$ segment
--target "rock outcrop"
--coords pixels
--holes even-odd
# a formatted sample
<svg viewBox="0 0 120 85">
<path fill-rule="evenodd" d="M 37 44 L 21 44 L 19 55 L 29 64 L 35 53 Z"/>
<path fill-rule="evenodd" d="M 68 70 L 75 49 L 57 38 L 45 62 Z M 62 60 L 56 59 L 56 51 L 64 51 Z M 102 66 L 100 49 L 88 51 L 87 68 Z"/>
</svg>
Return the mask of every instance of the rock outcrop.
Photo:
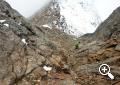
<svg viewBox="0 0 120 85">
<path fill-rule="evenodd" d="M 2 0 L 0 2 L 0 85 L 17 85 L 15 84 L 22 85 L 33 85 L 33 83 L 36 83 L 38 79 L 44 78 L 47 74 L 48 73 L 44 71 L 43 66 L 48 64 L 52 66 L 53 66 L 54 70 L 55 72 L 56 71 L 55 68 L 64 68 L 65 66 L 67 55 L 67 49 L 70 49 L 72 46 L 74 40 L 71 37 L 57 29 L 54 29 L 52 30 L 48 28 L 42 27 L 36 26 L 38 25 L 33 24 L 27 20 L 15 10 L 11 8 L 11 6 L 6 2 Z M 44 85 L 46 84 L 42 84 L 43 83 L 47 81 L 42 81 L 40 85 Z M 28 44 L 26 44 L 22 41 L 23 39 Z M 66 43 L 71 42 L 68 44 Z M 54 74 L 56 72 L 52 73 Z"/>
<path fill-rule="evenodd" d="M 75 3 L 72 3 L 72 0 L 52 0 L 50 4 L 46 6 L 42 12 L 41 10 L 36 13 L 31 17 L 31 21 L 34 23 L 39 24 L 37 25 L 42 25 L 46 24 L 49 25 L 49 26 L 54 28 L 55 27 L 68 34 L 71 35 L 78 37 L 79 37 L 84 34 L 89 32 L 90 33 L 94 32 L 94 31 L 98 26 L 101 22 L 101 20 L 94 7 L 91 3 L 95 3 L 91 0 L 77 0 L 73 2 Z M 79 23 L 82 23 L 80 26 Z"/>
<path fill-rule="evenodd" d="M 8 3 L 2 0 L 0 0 L 0 85 L 97 85 L 119 85 L 120 81 L 119 82 L 120 76 L 120 67 L 119 69 L 120 63 L 119 64 L 120 56 L 120 44 L 119 35 L 120 8 L 116 9 L 110 17 L 99 26 L 95 33 L 91 34 L 87 34 L 83 36 L 78 39 L 66 34 L 67 33 L 62 32 L 54 27 L 54 28 L 50 29 L 50 28 L 38 25 L 35 23 L 30 22 L 17 12 L 16 10 L 12 9 Z M 110 80 L 108 76 L 102 76 L 98 71 L 99 64 L 106 63 L 110 65 L 111 69 L 111 73 L 115 76 L 115 80 Z M 51 66 L 52 70 L 48 72 L 44 70 L 43 66 Z M 23 38 L 26 43 L 22 42 Z"/>
<path fill-rule="evenodd" d="M 115 10 L 114 11 L 111 15 L 110 15 L 108 19 L 107 19 L 99 26 L 94 35 L 95 36 L 99 39 L 106 40 L 104 39 L 116 38 L 118 38 L 116 37 L 120 35 L 118 35 L 120 30 L 119 28 L 120 26 L 120 17 L 119 19 L 120 15 L 120 7 L 119 7 Z"/>
</svg>

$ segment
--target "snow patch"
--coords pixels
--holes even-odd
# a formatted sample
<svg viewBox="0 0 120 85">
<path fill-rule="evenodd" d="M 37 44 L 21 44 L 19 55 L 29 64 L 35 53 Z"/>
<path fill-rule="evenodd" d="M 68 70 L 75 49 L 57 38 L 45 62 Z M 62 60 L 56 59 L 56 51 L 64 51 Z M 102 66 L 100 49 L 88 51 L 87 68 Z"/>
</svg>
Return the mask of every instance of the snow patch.
<svg viewBox="0 0 120 85">
<path fill-rule="evenodd" d="M 47 28 L 51 29 L 53 28 L 48 25 L 46 24 L 41 26 Z"/>
<path fill-rule="evenodd" d="M 2 23 L 6 21 L 7 20 L 0 20 L 0 23 Z"/>
<path fill-rule="evenodd" d="M 23 23 L 19 22 L 18 25 L 21 25 Z"/>
<path fill-rule="evenodd" d="M 97 11 L 93 5 L 94 1 L 93 3 L 94 0 L 74 0 L 76 1 L 70 0 L 59 0 L 57 1 L 60 7 L 60 15 L 65 17 L 65 21 L 67 24 L 67 30 L 65 32 L 68 34 L 78 36 L 78 37 L 84 34 L 89 33 L 93 33 L 101 22 L 101 20 L 98 14 L 97 15 Z"/>
<path fill-rule="evenodd" d="M 21 41 L 26 45 L 29 44 L 25 41 L 27 40 L 23 38 Z"/>
<path fill-rule="evenodd" d="M 48 66 L 44 65 L 46 66 L 43 66 L 43 69 L 46 71 L 51 71 L 52 69 L 52 67 Z"/>
<path fill-rule="evenodd" d="M 9 27 L 9 24 L 5 23 L 7 24 L 3 24 L 8 27 Z"/>
</svg>

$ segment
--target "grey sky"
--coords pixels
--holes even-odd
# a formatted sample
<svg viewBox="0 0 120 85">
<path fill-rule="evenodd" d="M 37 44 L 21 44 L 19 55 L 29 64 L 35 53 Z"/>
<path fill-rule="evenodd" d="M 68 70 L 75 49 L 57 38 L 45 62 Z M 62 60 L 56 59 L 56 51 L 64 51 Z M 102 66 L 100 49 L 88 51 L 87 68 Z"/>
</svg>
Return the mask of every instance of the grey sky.
<svg viewBox="0 0 120 85">
<path fill-rule="evenodd" d="M 114 10 L 118 7 L 120 6 L 120 0 L 95 0 L 95 6 L 98 11 L 98 13 L 103 21 L 104 20 L 114 11 L 112 10 Z"/>
<path fill-rule="evenodd" d="M 6 0 L 13 8 L 20 12 L 23 16 L 28 17 L 29 17 L 39 10 L 39 9 L 43 7 L 51 1 L 52 0 Z"/>
<path fill-rule="evenodd" d="M 52 0 L 5 0 L 10 3 L 12 7 L 20 12 L 23 16 L 28 17 L 32 15 L 36 12 L 38 12 L 36 11 L 43 7 L 51 1 Z M 105 19 L 112 13 L 112 11 L 118 7 L 119 5 L 120 7 L 120 0 L 95 0 L 95 6 L 98 12 L 98 13 L 103 21 Z"/>
</svg>

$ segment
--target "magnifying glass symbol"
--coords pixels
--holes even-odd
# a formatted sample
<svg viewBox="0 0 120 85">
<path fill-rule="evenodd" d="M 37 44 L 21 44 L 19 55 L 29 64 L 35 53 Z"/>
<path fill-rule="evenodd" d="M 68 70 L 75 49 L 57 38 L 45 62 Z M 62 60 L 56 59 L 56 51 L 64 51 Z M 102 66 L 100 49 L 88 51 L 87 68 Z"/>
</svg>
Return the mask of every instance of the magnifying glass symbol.
<svg viewBox="0 0 120 85">
<path fill-rule="evenodd" d="M 105 75 L 109 75 L 107 76 L 111 78 L 109 79 L 112 79 L 113 81 L 114 77 L 110 72 L 110 67 L 106 64 L 102 64 L 101 66 L 100 64 L 99 70 L 100 74 Z"/>
</svg>

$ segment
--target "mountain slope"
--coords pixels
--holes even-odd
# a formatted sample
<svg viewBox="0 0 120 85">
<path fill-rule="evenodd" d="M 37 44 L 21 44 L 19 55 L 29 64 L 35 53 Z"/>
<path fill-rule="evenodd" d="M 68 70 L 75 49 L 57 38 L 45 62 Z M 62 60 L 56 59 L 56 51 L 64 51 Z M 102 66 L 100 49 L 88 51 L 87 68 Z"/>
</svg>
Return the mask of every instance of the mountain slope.
<svg viewBox="0 0 120 85">
<path fill-rule="evenodd" d="M 0 85 L 97 85 L 119 85 L 120 83 L 119 78 L 120 80 L 120 70 L 119 66 L 120 66 L 119 60 L 120 62 L 120 29 L 119 31 L 120 25 L 120 7 L 114 11 L 108 19 L 102 23 L 94 33 L 84 35 L 78 39 L 66 34 L 66 33 L 62 32 L 54 27 L 52 29 L 48 26 L 44 26 L 33 23 L 30 22 L 26 19 L 20 14 L 18 12 L 11 8 L 9 4 L 2 0 L 0 0 Z M 98 68 L 102 63 L 105 63 L 110 65 L 111 69 L 111 73 L 115 76 L 115 80 L 110 80 L 108 76 L 104 76 L 100 74 L 99 75 Z M 44 67 L 53 68 L 48 73 Z M 37 22 L 40 23 L 41 20 Z M 46 21 L 47 23 L 47 18 Z"/>
<path fill-rule="evenodd" d="M 43 68 L 43 66 L 47 65 L 51 65 L 51 66 L 56 69 L 52 69 L 55 71 L 59 68 L 62 72 L 63 74 L 62 68 L 66 67 L 65 66 L 66 61 L 67 57 L 67 50 L 72 48 L 72 45 L 74 48 L 74 41 L 72 37 L 67 35 L 59 30 L 57 29 L 51 30 L 48 28 L 44 27 L 40 27 L 30 22 L 26 19 L 20 14 L 15 10 L 11 8 L 11 7 L 6 1 L 0 0 L 0 85 L 33 85 L 33 83 L 37 84 L 38 82 L 36 81 L 40 79 L 38 78 L 44 79 L 45 75 L 46 77 L 47 73 Z M 46 85 L 43 83 L 46 83 L 46 78 L 44 82 L 44 80 L 41 82 L 41 85 Z M 68 44 L 65 44 L 69 42 L 72 42 Z M 58 60 L 59 58 L 59 61 L 56 61 L 56 59 Z M 63 82 L 65 81 L 60 81 Z"/>
<path fill-rule="evenodd" d="M 77 36 L 78 37 L 86 33 L 90 33 L 94 32 L 97 27 L 101 22 L 99 15 L 98 15 L 96 10 L 95 10 L 94 6 L 91 5 L 94 5 L 90 3 L 92 3 L 92 0 L 77 0 L 73 2 L 72 0 L 53 0 L 43 13 L 44 15 L 40 16 L 40 15 L 39 11 L 35 16 L 34 14 L 33 19 L 32 21 L 36 23 L 39 23 L 36 21 L 42 20 L 40 21 L 44 23 L 42 24 L 47 24 L 52 26 L 54 25 L 68 34 Z M 49 22 L 44 22 L 43 19 L 46 21 L 46 20 Z M 45 18 L 48 17 L 50 18 Z"/>
</svg>

